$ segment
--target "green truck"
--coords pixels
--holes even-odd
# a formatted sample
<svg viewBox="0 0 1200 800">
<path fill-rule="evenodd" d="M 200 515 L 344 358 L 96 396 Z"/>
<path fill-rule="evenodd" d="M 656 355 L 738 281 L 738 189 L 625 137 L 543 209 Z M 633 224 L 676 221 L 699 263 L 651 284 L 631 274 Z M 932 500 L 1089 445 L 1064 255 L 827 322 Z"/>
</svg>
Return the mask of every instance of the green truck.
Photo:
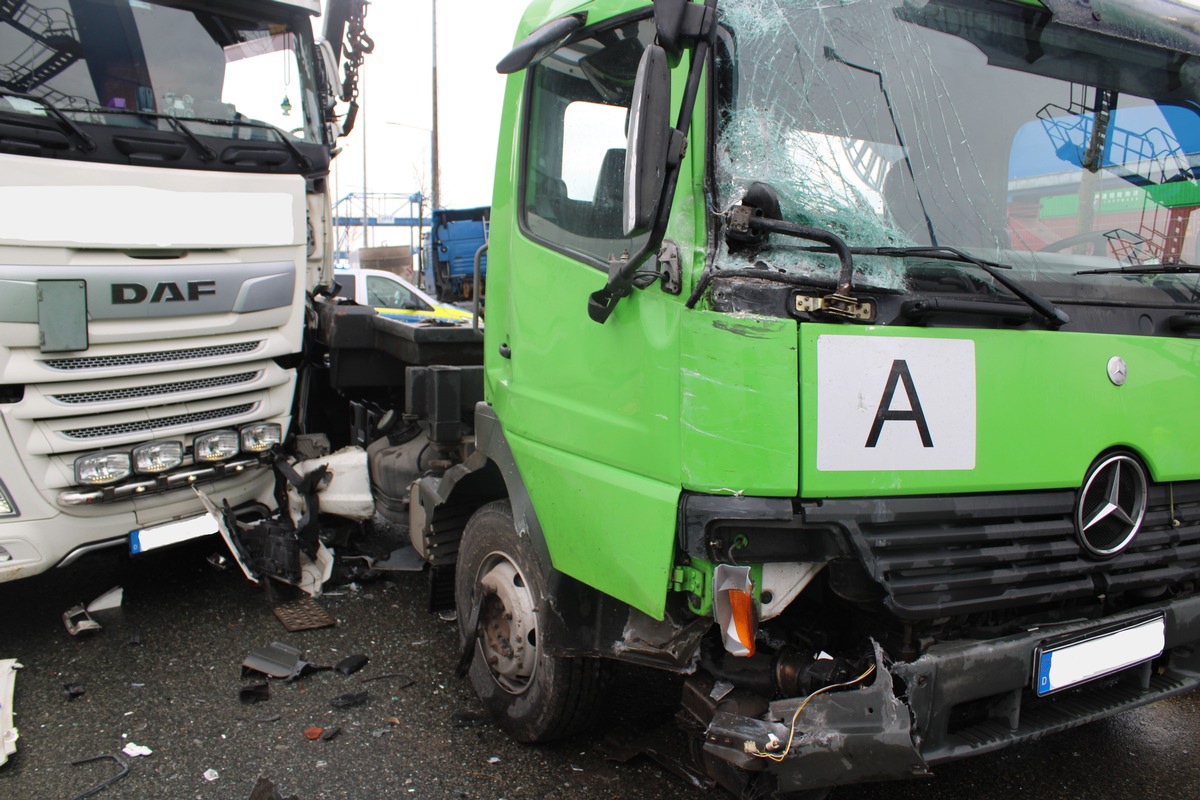
<svg viewBox="0 0 1200 800">
<path fill-rule="evenodd" d="M 415 548 L 432 567 L 434 598 L 457 606 L 469 679 L 497 723 L 523 742 L 542 742 L 576 733 L 594 720 L 614 661 L 655 666 L 685 674 L 681 719 L 704 771 L 742 796 L 792 796 L 849 783 L 929 774 L 939 763 L 1036 738 L 1187 691 L 1200 682 L 1200 258 L 1190 215 L 1200 202 L 1200 12 L 1183 3 L 1055 0 L 773 0 L 539 0 L 525 13 L 515 49 L 498 65 L 508 78 L 491 218 L 485 331 L 405 332 L 346 306 L 320 309 L 330 384 L 355 400 L 380 512 L 409 526 Z"/>
</svg>

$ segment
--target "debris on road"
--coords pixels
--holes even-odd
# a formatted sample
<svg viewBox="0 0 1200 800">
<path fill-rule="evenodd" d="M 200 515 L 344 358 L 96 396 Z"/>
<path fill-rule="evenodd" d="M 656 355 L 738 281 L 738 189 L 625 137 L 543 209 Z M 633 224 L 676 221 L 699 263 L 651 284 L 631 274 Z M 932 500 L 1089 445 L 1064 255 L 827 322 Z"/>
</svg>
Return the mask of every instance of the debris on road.
<svg viewBox="0 0 1200 800">
<path fill-rule="evenodd" d="M 64 692 L 68 701 L 74 700 L 83 695 L 85 692 L 83 685 L 79 683 L 73 683 L 71 684 L 63 684 Z"/>
<path fill-rule="evenodd" d="M 272 677 L 285 679 L 290 682 L 313 672 L 331 670 L 329 666 L 317 666 L 303 660 L 303 652 L 290 644 L 277 641 L 268 646 L 251 652 L 243 661 L 243 678 L 250 672 L 256 672 Z"/>
<path fill-rule="evenodd" d="M 454 728 L 469 728 L 474 726 L 488 723 L 489 719 L 486 715 L 475 712 L 458 712 L 453 715 L 452 720 Z"/>
<path fill-rule="evenodd" d="M 315 741 L 320 738 L 324 732 L 323 727 L 313 726 L 305 729 L 303 732 L 306 738 L 312 741 Z"/>
<path fill-rule="evenodd" d="M 345 658 L 333 667 L 337 671 L 348 676 L 357 672 L 363 668 L 369 661 L 368 656 L 361 654 L 355 654 Z"/>
<path fill-rule="evenodd" d="M 288 632 L 295 632 L 322 628 L 336 625 L 336 619 L 317 603 L 312 596 L 306 594 L 296 599 L 273 606 L 273 611 Z"/>
<path fill-rule="evenodd" d="M 220 776 L 218 771 L 210 768 L 205 771 L 202 775 L 203 779 L 207 782 L 213 782 L 217 780 Z"/>
<path fill-rule="evenodd" d="M 106 789 L 127 775 L 129 771 L 128 763 L 118 754 L 102 754 L 91 757 L 72 761 L 71 765 L 80 765 L 105 760 L 112 760 L 118 765 L 119 771 L 114 775 L 73 796 L 70 800 L 83 800 L 96 794 Z"/>
<path fill-rule="evenodd" d="M 275 786 L 272 781 L 264 776 L 260 776 L 252 790 L 247 800 L 299 800 L 298 795 L 290 795 L 285 798 Z"/>
<path fill-rule="evenodd" d="M 19 737 L 19 733 L 12 720 L 13 712 L 13 701 L 15 685 L 15 671 L 23 666 L 15 659 L 0 659 L 0 766 L 7 762 L 7 758 L 16 753 L 16 743 Z"/>
<path fill-rule="evenodd" d="M 270 696 L 270 689 L 268 683 L 261 683 L 243 687 L 239 691 L 239 700 L 244 704 L 251 704 L 268 700 Z"/>
<path fill-rule="evenodd" d="M 130 742 L 123 748 L 121 752 L 130 757 L 142 757 L 151 755 L 153 752 L 150 748 Z"/>
<path fill-rule="evenodd" d="M 110 612 L 119 612 L 123 599 L 123 587 L 117 586 L 101 595 L 86 606 L 82 604 L 76 605 L 63 613 L 63 621 L 68 632 L 73 636 L 77 636 L 82 633 L 90 633 L 100 630 L 103 626 L 100 620 L 96 619 L 94 615 L 103 617 Z"/>
<path fill-rule="evenodd" d="M 331 700 L 331 705 L 335 708 L 348 708 L 360 705 L 366 702 L 369 696 L 366 691 L 357 693 L 351 692 L 344 693 L 337 696 Z"/>
</svg>

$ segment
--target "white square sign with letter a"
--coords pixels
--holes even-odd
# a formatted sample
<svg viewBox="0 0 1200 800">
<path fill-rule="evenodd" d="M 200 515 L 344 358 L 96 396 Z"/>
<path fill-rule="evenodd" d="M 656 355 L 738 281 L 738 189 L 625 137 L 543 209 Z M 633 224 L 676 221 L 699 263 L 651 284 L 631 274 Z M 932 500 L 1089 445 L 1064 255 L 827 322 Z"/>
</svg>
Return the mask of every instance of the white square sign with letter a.
<svg viewBox="0 0 1200 800">
<path fill-rule="evenodd" d="M 817 469 L 826 471 L 911 470 L 971 470 L 976 466 L 976 386 L 974 341 L 962 339 L 936 339 L 871 336 L 820 335 L 817 341 Z"/>
</svg>

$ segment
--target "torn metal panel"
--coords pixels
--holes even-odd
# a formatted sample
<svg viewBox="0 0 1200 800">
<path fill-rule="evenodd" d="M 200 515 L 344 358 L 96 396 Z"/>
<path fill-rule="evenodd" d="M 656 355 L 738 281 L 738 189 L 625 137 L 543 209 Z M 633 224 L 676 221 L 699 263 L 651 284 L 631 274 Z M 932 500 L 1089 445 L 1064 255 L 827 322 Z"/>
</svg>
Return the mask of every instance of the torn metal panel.
<svg viewBox="0 0 1200 800">
<path fill-rule="evenodd" d="M 330 667 L 314 666 L 303 659 L 303 651 L 289 644 L 282 642 L 274 642 L 267 646 L 251 652 L 243 661 L 243 675 L 249 671 L 261 673 L 273 677 L 293 681 L 312 672 L 326 670 Z"/>
<path fill-rule="evenodd" d="M 853 783 L 930 774 L 913 735 L 913 715 L 905 702 L 894 693 L 892 676 L 877 645 L 874 683 L 866 687 L 772 702 L 765 719 L 718 711 L 707 728 L 703 750 L 705 756 L 752 772 L 766 768 L 777 775 L 780 791 L 794 791 Z"/>
<path fill-rule="evenodd" d="M 251 569 L 249 556 L 238 541 L 236 528 L 231 527 L 230 522 L 221 508 L 202 491 L 198 488 L 192 487 L 208 512 L 212 514 L 217 523 L 218 531 L 227 547 L 247 579 L 255 583 L 261 583 L 257 573 Z"/>
<path fill-rule="evenodd" d="M 336 625 L 336 619 L 323 608 L 310 596 L 303 596 L 291 601 L 273 606 L 272 610 L 288 632 L 316 629 Z"/>
<path fill-rule="evenodd" d="M 7 762 L 7 758 L 16 753 L 16 744 L 19 737 L 19 731 L 13 724 L 13 704 L 16 670 L 23 666 L 15 659 L 0 659 L 0 766 Z"/>
<path fill-rule="evenodd" d="M 80 604 L 68 609 L 63 615 L 64 626 L 72 636 L 99 631 L 103 626 L 103 620 L 110 623 L 121 620 L 120 612 L 123 599 L 123 588 L 118 586 L 102 594 L 85 606 Z"/>
</svg>

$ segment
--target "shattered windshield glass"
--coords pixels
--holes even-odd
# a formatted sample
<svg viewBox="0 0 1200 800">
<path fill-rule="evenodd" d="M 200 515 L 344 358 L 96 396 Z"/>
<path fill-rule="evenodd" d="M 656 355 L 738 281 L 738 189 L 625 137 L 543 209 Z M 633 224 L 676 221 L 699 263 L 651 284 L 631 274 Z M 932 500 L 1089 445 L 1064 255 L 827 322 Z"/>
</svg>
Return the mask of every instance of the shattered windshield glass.
<svg viewBox="0 0 1200 800">
<path fill-rule="evenodd" d="M 47 116 L 57 110 L 76 123 L 171 130 L 183 124 L 189 133 L 226 139 L 277 139 L 265 126 L 273 126 L 295 141 L 321 142 L 318 93 L 312 61 L 308 17 L 295 10 L 269 12 L 280 16 L 225 15 L 211 9 L 136 0 L 25 0 L 21 2 L 0 2 L 0 112 L 17 120 L 21 115 Z"/>
<path fill-rule="evenodd" d="M 725 30 L 717 58 L 717 211 L 735 206 L 753 182 L 766 182 L 778 192 L 784 220 L 831 230 L 858 248 L 925 246 L 953 247 L 1006 266 L 1051 298 L 1086 301 L 1196 302 L 1197 276 L 1180 268 L 1163 275 L 1162 265 L 1200 264 L 1200 240 L 1190 218 L 1200 203 L 1200 59 L 1179 50 L 1062 24 L 1040 5 L 992 0 L 723 0 L 720 6 Z M 773 235 L 767 247 L 754 253 L 720 254 L 716 266 L 732 270 L 756 264 L 800 275 L 834 276 L 839 266 L 835 257 L 812 252 L 812 244 Z M 910 289 L 922 258 L 856 257 L 855 285 Z"/>
</svg>

